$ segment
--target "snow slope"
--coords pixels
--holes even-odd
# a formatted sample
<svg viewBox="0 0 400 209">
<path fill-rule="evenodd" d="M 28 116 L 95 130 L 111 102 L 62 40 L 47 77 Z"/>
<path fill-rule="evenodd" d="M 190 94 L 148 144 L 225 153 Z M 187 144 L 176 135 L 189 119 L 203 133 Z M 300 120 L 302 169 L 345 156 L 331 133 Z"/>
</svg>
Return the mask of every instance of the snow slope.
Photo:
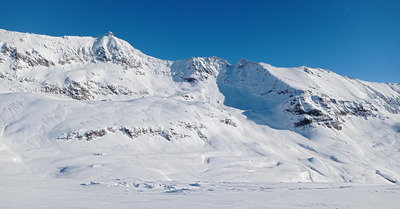
<svg viewBox="0 0 400 209">
<path fill-rule="evenodd" d="M 400 172 L 400 115 L 400 85 L 367 82 L 342 76 L 326 70 L 303 67 L 293 68 L 279 68 L 263 63 L 254 63 L 242 59 L 233 65 L 218 57 L 194 58 L 178 61 L 167 61 L 147 56 L 124 41 L 110 33 L 99 37 L 53 37 L 0 30 L 0 145 L 0 172 L 3 179 L 27 178 L 45 182 L 62 180 L 81 183 L 85 185 L 99 184 L 108 186 L 123 185 L 125 178 L 142 185 L 146 182 L 212 182 L 216 184 L 223 182 L 325 182 L 384 184 L 398 184 Z"/>
</svg>

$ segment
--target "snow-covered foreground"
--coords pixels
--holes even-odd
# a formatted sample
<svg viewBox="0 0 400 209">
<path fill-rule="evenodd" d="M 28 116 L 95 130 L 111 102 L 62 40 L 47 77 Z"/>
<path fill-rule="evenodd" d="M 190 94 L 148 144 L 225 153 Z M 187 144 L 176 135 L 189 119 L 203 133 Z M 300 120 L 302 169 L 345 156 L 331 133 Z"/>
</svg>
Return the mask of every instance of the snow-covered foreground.
<svg viewBox="0 0 400 209">
<path fill-rule="evenodd" d="M 370 124 L 372 119 L 363 123 L 363 127 L 380 127 L 381 131 L 364 135 L 363 140 L 343 144 L 339 141 L 318 139 L 311 140 L 289 130 L 276 130 L 247 120 L 240 113 L 225 107 L 218 108 L 183 99 L 179 96 L 169 98 L 151 97 L 119 101 L 77 101 L 27 93 L 0 93 L 0 107 L 3 113 L 0 117 L 3 124 L 0 139 L 0 194 L 0 208 L 217 208 L 397 208 L 400 203 L 400 187 L 388 180 L 395 181 L 398 155 L 395 134 L 379 122 Z M 359 153 L 349 153 L 355 146 Z M 377 148 L 368 146 L 372 141 Z M 225 123 L 228 117 L 233 123 Z M 311 183 L 297 183 L 293 182 L 315 182 Z M 355 137 L 359 132 L 353 132 Z"/>
<path fill-rule="evenodd" d="M 257 208 L 353 208 L 367 209 L 377 208 L 398 208 L 400 204 L 400 186 L 386 186 L 334 183 L 231 183 L 227 182 L 221 183 L 193 182 L 188 183 L 176 182 L 162 182 L 140 181 L 136 179 L 116 179 L 106 182 L 84 182 L 79 180 L 22 178 L 2 177 L 0 181 L 0 191 L 2 195 L 0 201 L 0 208 L 135 208 Z"/>
</svg>

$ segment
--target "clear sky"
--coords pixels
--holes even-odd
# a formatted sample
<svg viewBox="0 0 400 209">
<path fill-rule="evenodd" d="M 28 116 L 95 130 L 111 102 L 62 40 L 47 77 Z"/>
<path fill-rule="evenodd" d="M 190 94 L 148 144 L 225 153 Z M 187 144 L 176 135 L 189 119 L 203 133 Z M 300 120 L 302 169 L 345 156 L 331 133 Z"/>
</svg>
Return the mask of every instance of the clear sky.
<svg viewBox="0 0 400 209">
<path fill-rule="evenodd" d="M 264 62 L 279 67 L 307 66 L 324 68 L 343 75 L 370 81 L 400 83 L 400 1 L 396 0 L 249 0 L 242 1 L 230 0 L 171 0 L 167 1 L 155 0 L 130 1 L 114 0 L 105 1 L 101 0 L 92 1 L 76 0 L 62 1 L 54 0 L 50 1 L 32 0 L 23 1 L 15 0 L 2 0 L 0 4 L 0 28 L 16 31 L 61 36 L 65 35 L 96 36 L 112 31 L 118 37 L 127 41 L 134 47 L 149 55 L 163 59 L 178 60 L 196 56 L 216 56 L 226 59 L 232 64 L 242 58 L 256 62 Z"/>
</svg>

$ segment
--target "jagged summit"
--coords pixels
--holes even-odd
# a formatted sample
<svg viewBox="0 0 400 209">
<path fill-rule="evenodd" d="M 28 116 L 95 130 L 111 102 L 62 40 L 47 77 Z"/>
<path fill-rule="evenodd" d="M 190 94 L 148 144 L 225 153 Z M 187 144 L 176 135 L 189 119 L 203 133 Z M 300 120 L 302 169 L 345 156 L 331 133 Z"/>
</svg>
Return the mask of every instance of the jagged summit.
<svg viewBox="0 0 400 209">
<path fill-rule="evenodd" d="M 55 37 L 0 30 L 0 109 L 4 110 L 0 117 L 0 145 L 5 151 L 1 153 L 10 168 L 9 173 L 23 173 L 28 170 L 53 177 L 72 177 L 81 176 L 97 179 L 107 176 L 116 179 L 120 175 L 133 175 L 140 179 L 188 180 L 197 179 L 221 181 L 246 181 L 329 182 L 333 181 L 387 183 L 397 182 L 400 174 L 399 154 L 400 146 L 400 85 L 367 82 L 342 76 L 327 70 L 306 67 L 286 68 L 275 67 L 265 63 L 256 63 L 242 59 L 232 65 L 225 60 L 217 57 L 196 57 L 175 61 L 162 60 L 146 55 L 110 33 L 97 37 L 77 37 L 73 36 Z M 100 167 L 84 165 L 90 152 L 109 154 L 113 160 L 105 162 L 102 154 L 97 155 Z M 49 155 L 35 153 L 34 149 L 47 149 L 51 153 L 61 153 L 57 162 Z M 129 159 L 130 163 L 123 172 L 118 162 Z M 45 164 L 30 164 L 38 159 Z M 20 165 L 9 159 L 19 159 Z M 34 153 L 27 157 L 24 153 Z"/>
<path fill-rule="evenodd" d="M 1 52 L 5 55 L 11 57 L 11 69 L 16 70 L 31 67 L 41 66 L 45 67 L 56 66 L 60 66 L 68 64 L 73 64 L 99 61 L 116 63 L 126 68 L 132 68 L 140 66 L 141 59 L 152 59 L 146 56 L 138 50 L 133 48 L 129 43 L 117 38 L 110 33 L 97 37 L 78 37 L 72 36 L 54 37 L 24 33 L 10 32 L 3 30 L 0 33 L 0 42 Z"/>
</svg>

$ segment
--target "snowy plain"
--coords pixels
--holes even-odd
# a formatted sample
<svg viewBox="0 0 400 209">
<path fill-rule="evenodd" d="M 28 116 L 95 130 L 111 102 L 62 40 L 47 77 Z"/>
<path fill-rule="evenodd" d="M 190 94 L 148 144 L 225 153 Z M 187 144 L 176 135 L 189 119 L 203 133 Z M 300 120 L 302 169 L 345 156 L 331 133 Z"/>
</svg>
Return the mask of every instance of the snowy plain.
<svg viewBox="0 0 400 209">
<path fill-rule="evenodd" d="M 382 208 L 398 208 L 400 191 L 399 187 L 391 185 L 383 186 L 359 184 L 332 183 L 238 183 L 222 182 L 218 183 L 198 182 L 193 183 L 173 182 L 143 182 L 137 179 L 121 179 L 108 182 L 86 182 L 87 186 L 79 180 L 63 179 L 38 179 L 37 178 L 7 178 L 7 181 L 1 180 L 1 189 L 2 197 L 0 203 L 1 208 L 106 208 L 241 208 L 320 208 L 324 209 L 349 208 L 375 209 Z"/>
</svg>

